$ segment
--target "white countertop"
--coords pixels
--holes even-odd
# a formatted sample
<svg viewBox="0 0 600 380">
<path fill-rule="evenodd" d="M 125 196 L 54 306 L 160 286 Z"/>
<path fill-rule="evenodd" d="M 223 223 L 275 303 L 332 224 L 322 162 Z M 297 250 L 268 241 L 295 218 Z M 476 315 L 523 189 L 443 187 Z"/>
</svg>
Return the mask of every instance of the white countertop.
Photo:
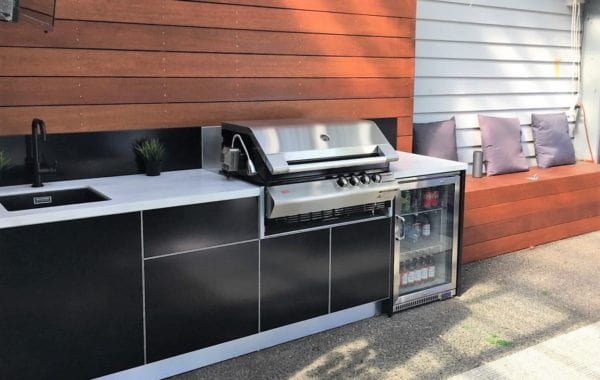
<svg viewBox="0 0 600 380">
<path fill-rule="evenodd" d="M 0 228 L 4 228 L 106 215 L 177 206 L 259 196 L 260 187 L 235 179 L 229 179 L 216 173 L 201 169 L 188 170 L 165 172 L 156 177 L 149 177 L 143 174 L 56 182 L 45 182 L 43 188 L 33 188 L 29 185 L 0 187 L 0 196 L 60 190 L 75 188 L 90 187 L 111 199 L 103 201 L 9 212 L 0 205 Z"/>
<path fill-rule="evenodd" d="M 143 174 L 56 182 L 46 182 L 43 188 L 33 188 L 29 185 L 0 187 L 0 196 L 90 187 L 111 199 L 103 201 L 9 212 L 0 205 L 0 228 L 5 228 L 115 214 L 241 198 L 254 197 L 260 195 L 260 187 L 240 180 L 230 179 L 216 173 L 202 169 L 163 172 L 159 177 L 149 177 Z M 403 178 L 466 170 L 468 164 L 402 152 L 398 152 L 399 160 L 390 164 L 390 170 L 394 172 L 395 178 Z"/>
<path fill-rule="evenodd" d="M 463 170 L 467 170 L 468 165 L 466 163 L 442 159 L 420 155 L 398 151 L 399 160 L 391 163 L 390 166 L 390 171 L 394 172 L 395 178 L 401 178 L 414 177 L 428 175 L 451 172 Z"/>
</svg>

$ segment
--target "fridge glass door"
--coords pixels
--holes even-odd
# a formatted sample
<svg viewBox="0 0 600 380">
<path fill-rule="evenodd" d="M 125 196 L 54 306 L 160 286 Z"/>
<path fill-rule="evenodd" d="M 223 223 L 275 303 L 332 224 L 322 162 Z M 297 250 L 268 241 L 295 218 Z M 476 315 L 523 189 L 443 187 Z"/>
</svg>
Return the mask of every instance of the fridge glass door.
<svg viewBox="0 0 600 380">
<path fill-rule="evenodd" d="M 399 297 L 398 301 L 403 302 L 417 297 L 402 297 L 411 294 L 426 296 L 430 293 L 456 288 L 457 247 L 458 227 L 459 177 L 446 177 L 439 179 L 427 180 L 410 183 L 402 184 L 396 200 L 396 243 L 399 254 L 394 257 L 399 261 L 394 264 L 398 279 L 394 292 Z"/>
</svg>

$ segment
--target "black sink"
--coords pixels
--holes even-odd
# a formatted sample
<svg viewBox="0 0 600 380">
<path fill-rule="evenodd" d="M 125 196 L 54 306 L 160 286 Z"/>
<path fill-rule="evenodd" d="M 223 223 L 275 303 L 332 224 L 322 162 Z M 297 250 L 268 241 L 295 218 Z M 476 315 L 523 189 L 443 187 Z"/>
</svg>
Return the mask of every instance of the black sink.
<svg viewBox="0 0 600 380">
<path fill-rule="evenodd" d="M 12 195 L 0 197 L 0 204 L 8 211 L 15 211 L 40 208 L 94 202 L 110 200 L 111 199 L 98 192 L 90 188 L 77 188 L 75 189 L 61 190 Z"/>
</svg>

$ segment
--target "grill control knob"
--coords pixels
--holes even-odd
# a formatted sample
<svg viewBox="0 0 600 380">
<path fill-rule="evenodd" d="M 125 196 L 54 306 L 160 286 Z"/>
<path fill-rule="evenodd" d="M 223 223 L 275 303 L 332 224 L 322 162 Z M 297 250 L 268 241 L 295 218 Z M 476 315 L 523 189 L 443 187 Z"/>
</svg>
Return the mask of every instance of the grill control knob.
<svg viewBox="0 0 600 380">
<path fill-rule="evenodd" d="M 370 177 L 366 174 L 364 174 L 360 176 L 360 181 L 361 183 L 366 185 L 370 183 L 371 181 Z"/>
<path fill-rule="evenodd" d="M 344 177 L 339 177 L 336 182 L 341 187 L 346 187 L 348 184 L 348 180 Z"/>
<path fill-rule="evenodd" d="M 354 186 L 358 186 L 360 183 L 359 179 L 358 177 L 353 175 L 353 176 L 350 177 L 349 180 L 350 185 Z"/>
<path fill-rule="evenodd" d="M 381 175 L 377 174 L 373 174 L 371 177 L 371 180 L 376 183 L 380 183 L 382 180 L 382 179 Z"/>
</svg>

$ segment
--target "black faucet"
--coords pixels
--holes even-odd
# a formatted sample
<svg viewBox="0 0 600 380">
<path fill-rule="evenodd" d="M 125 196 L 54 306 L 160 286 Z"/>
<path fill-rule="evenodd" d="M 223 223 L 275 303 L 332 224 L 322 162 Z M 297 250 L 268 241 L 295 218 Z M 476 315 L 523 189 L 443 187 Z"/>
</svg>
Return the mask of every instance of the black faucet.
<svg viewBox="0 0 600 380">
<path fill-rule="evenodd" d="M 32 120 L 31 152 L 32 154 L 33 164 L 32 162 L 33 170 L 32 187 L 42 187 L 43 185 L 41 178 L 41 173 L 52 173 L 56 172 L 56 161 L 53 167 L 47 168 L 42 169 L 40 165 L 38 149 L 38 145 L 37 134 L 38 128 L 43 141 L 46 141 L 46 129 L 44 121 L 36 118 Z"/>
</svg>

